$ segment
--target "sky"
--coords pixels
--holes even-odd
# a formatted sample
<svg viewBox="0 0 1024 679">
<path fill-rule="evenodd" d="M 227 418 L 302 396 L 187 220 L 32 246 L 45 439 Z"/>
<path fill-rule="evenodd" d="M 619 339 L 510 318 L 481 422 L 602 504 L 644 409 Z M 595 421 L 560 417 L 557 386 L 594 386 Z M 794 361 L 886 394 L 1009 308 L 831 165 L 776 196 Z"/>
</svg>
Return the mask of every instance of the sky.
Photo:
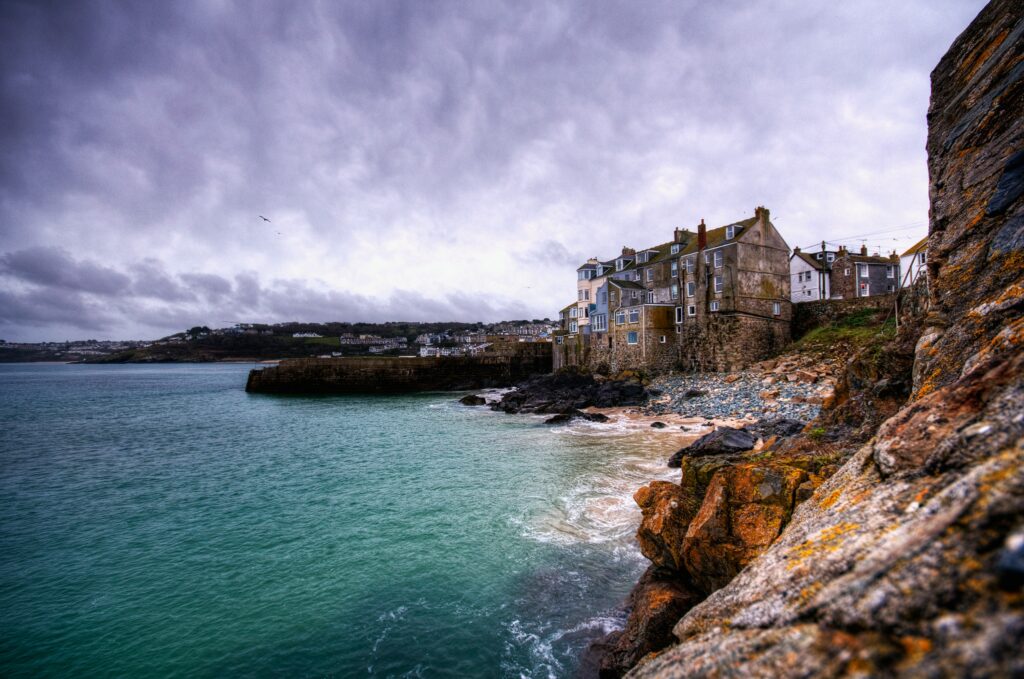
<svg viewBox="0 0 1024 679">
<path fill-rule="evenodd" d="M 591 255 L 609 260 L 625 245 L 641 248 L 671 240 L 672 229 L 724 225 L 750 216 L 763 204 L 789 245 L 807 247 L 822 240 L 900 253 L 927 233 L 926 119 L 930 70 L 985 3 L 973 0 L 788 1 L 344 2 L 340 1 L 0 2 L 0 338 L 10 341 L 155 338 L 200 324 L 218 328 L 240 322 L 432 320 L 490 321 L 550 317 L 575 298 L 575 268 Z"/>
</svg>

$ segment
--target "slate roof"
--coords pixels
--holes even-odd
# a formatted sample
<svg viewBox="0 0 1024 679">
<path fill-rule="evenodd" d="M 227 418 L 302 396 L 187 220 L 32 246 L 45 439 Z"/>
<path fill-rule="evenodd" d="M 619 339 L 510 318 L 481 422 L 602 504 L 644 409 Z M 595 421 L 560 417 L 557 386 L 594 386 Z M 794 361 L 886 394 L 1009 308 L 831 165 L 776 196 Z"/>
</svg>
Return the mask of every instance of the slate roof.
<svg viewBox="0 0 1024 679">
<path fill-rule="evenodd" d="M 795 252 L 792 256 L 799 258 L 819 271 L 827 271 L 831 269 L 828 262 L 824 260 L 820 260 L 816 258 L 809 253 L 801 251 L 802 252 Z"/>
<path fill-rule="evenodd" d="M 713 248 L 736 240 L 737 233 L 732 240 L 726 238 L 726 230 L 728 226 L 738 226 L 742 227 L 741 231 L 757 223 L 757 216 L 731 223 L 725 226 L 715 228 L 707 231 L 707 241 L 706 248 Z M 694 238 L 680 254 L 684 255 L 695 254 L 698 250 L 698 239 Z"/>
<path fill-rule="evenodd" d="M 616 285 L 621 288 L 627 289 L 648 290 L 644 286 L 637 282 L 633 281 L 614 279 L 609 279 L 609 283 Z"/>
</svg>

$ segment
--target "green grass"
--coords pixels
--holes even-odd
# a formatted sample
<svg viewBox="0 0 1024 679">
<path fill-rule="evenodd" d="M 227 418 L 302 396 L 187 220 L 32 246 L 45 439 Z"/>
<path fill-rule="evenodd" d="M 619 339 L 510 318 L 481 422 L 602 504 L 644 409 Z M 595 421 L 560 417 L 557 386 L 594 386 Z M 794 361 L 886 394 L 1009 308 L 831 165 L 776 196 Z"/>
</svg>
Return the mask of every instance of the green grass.
<svg viewBox="0 0 1024 679">
<path fill-rule="evenodd" d="M 811 330 L 793 344 L 796 348 L 834 345 L 839 342 L 848 343 L 860 346 L 868 344 L 879 339 L 887 339 L 895 336 L 895 321 L 891 317 L 882 324 L 881 319 L 885 315 L 871 309 L 864 309 L 856 312 L 836 322 Z"/>
</svg>

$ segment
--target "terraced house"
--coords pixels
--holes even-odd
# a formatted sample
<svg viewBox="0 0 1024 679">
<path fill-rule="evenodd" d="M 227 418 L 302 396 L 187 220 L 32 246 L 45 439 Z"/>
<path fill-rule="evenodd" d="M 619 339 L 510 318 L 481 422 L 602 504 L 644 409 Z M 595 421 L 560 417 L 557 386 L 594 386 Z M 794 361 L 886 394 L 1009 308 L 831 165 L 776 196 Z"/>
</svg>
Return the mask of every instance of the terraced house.
<svg viewBox="0 0 1024 679">
<path fill-rule="evenodd" d="M 709 230 L 702 221 L 695 231 L 676 229 L 670 241 L 645 249 L 623 248 L 619 256 L 606 262 L 593 258 L 578 269 L 578 300 L 563 311 L 564 323 L 560 336 L 556 338 L 555 368 L 576 363 L 598 371 L 616 372 L 627 369 L 661 372 L 674 369 L 695 370 L 731 370 L 762 358 L 788 341 L 791 314 L 789 256 L 788 246 L 770 221 L 768 210 L 760 206 L 751 218 Z M 580 315 L 586 315 L 586 324 L 580 322 Z"/>
</svg>

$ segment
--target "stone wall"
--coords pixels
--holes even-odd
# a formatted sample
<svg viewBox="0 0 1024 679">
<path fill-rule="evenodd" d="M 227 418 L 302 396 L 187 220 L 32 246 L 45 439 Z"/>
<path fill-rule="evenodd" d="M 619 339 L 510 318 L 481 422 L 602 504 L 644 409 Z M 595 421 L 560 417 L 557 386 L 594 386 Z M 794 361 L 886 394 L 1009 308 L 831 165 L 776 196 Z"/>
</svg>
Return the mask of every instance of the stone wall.
<svg viewBox="0 0 1024 679">
<path fill-rule="evenodd" d="M 551 373 L 552 367 L 552 345 L 548 343 L 524 343 L 515 345 L 514 350 L 469 357 L 354 357 L 323 359 L 299 359 L 283 361 L 279 366 L 251 370 L 245 390 L 250 392 L 303 394 L 324 393 L 396 393 L 441 390 L 471 389 L 506 386 L 535 375 Z"/>
<path fill-rule="evenodd" d="M 700 372 L 717 371 L 721 372 L 738 370 L 770 356 L 790 342 L 790 321 L 731 314 L 708 314 L 706 318 L 683 323 L 679 337 L 680 345 L 679 370 Z"/>
<path fill-rule="evenodd" d="M 893 308 L 895 298 L 894 294 L 877 296 L 836 300 L 824 300 L 802 303 L 793 305 L 794 311 L 792 330 L 793 338 L 799 338 L 812 329 L 836 322 L 865 309 L 885 310 Z"/>
</svg>

